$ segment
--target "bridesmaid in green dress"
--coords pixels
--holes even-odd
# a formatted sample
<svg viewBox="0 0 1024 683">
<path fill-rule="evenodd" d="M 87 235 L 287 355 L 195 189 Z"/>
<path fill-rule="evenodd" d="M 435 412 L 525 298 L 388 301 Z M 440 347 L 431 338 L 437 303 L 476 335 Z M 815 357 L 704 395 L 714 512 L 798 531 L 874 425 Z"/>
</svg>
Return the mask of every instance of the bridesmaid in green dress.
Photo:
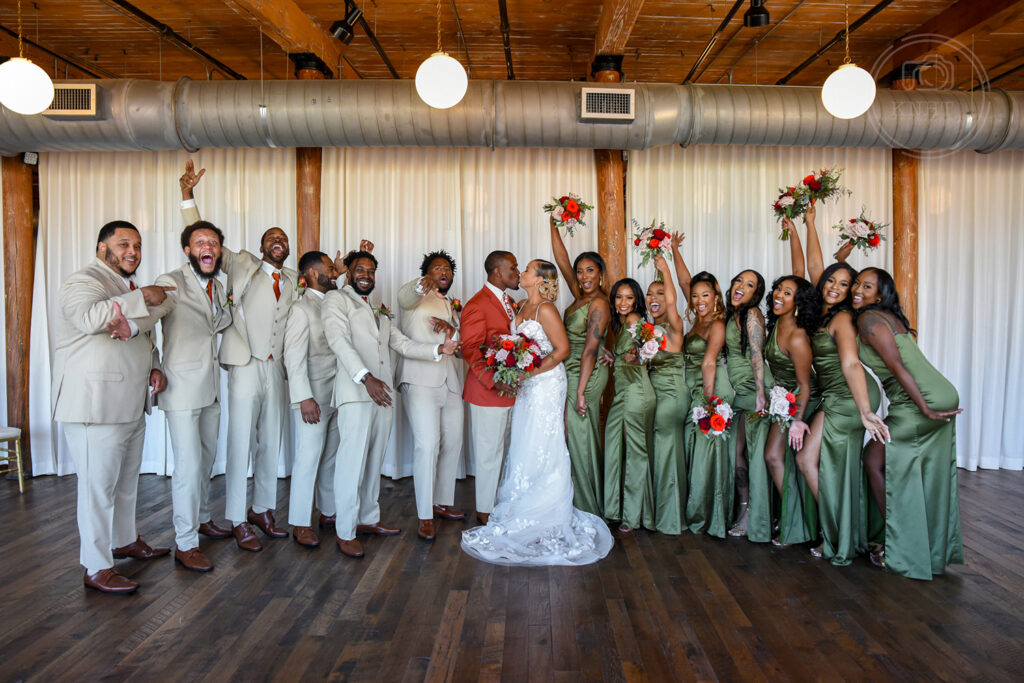
<svg viewBox="0 0 1024 683">
<path fill-rule="evenodd" d="M 685 451 L 688 455 L 689 489 L 686 510 L 689 530 L 725 538 L 731 520 L 733 504 L 734 470 L 733 432 L 731 428 L 721 437 L 705 436 L 692 421 L 686 423 Z M 728 400 L 733 394 L 724 365 L 725 309 L 717 281 L 711 273 L 701 272 L 694 276 L 690 284 L 689 314 L 694 323 L 685 341 L 686 380 L 690 391 L 692 406 L 706 405 L 713 395 Z"/>
<path fill-rule="evenodd" d="M 603 474 L 602 439 L 599 426 L 600 404 L 609 376 L 609 369 L 597 362 L 611 317 L 611 309 L 602 285 L 606 269 L 603 258 L 595 252 L 581 252 L 570 267 L 569 256 L 559 231 L 551 218 L 550 223 L 551 242 L 556 263 L 574 298 L 564 313 L 564 321 L 570 345 L 570 355 L 564 362 L 567 375 L 566 436 L 570 456 L 575 508 L 603 517 Z"/>
<path fill-rule="evenodd" d="M 610 327 L 615 338 L 613 346 L 615 395 L 608 414 L 605 432 L 604 495 L 604 517 L 621 522 L 619 530 L 627 533 L 640 526 L 655 529 L 650 459 L 652 444 L 655 397 L 646 366 L 639 362 L 628 328 L 632 324 L 645 322 L 647 313 L 642 290 L 635 280 L 627 278 L 615 283 L 611 290 L 613 314 Z"/>
<path fill-rule="evenodd" d="M 660 255 L 655 258 L 655 265 L 662 279 L 649 284 L 646 301 L 653 323 L 664 329 L 667 335 L 667 346 L 648 362 L 649 377 L 656 396 L 653 445 L 651 460 L 656 530 L 668 534 L 680 534 L 685 528 L 685 507 L 687 499 L 687 480 L 683 433 L 683 426 L 689 417 L 690 397 L 685 381 L 683 344 L 684 340 L 684 322 L 677 309 L 677 298 L 670 271 L 664 258 Z"/>
<path fill-rule="evenodd" d="M 726 296 L 726 355 L 728 376 L 735 393 L 732 402 L 736 415 L 735 464 L 735 484 L 739 499 L 739 509 L 736 522 L 729 530 L 729 536 L 746 536 L 753 542 L 767 542 L 771 540 L 772 522 L 772 486 L 764 458 L 764 450 L 771 421 L 765 416 L 756 417 L 767 407 L 763 350 L 765 338 L 765 318 L 759 307 L 765 293 L 765 280 L 757 271 L 745 270 L 734 276 Z"/>
<path fill-rule="evenodd" d="M 865 268 L 853 284 L 853 307 L 857 313 L 861 359 L 880 378 L 890 403 L 886 421 L 892 438 L 886 445 L 871 441 L 865 452 L 865 466 L 875 499 L 885 518 L 885 549 L 872 555 L 872 561 L 902 576 L 926 580 L 944 572 L 947 565 L 963 562 L 956 464 L 955 427 L 959 398 L 955 387 L 926 359 L 914 340 L 914 333 L 900 307 L 899 298 L 892 277 L 882 269 Z"/>
<path fill-rule="evenodd" d="M 818 403 L 812 376 L 812 353 L 810 340 L 818 325 L 820 307 L 817 293 L 812 285 L 801 277 L 790 275 L 776 279 L 768 298 L 767 326 L 769 334 L 765 349 L 765 357 L 771 371 L 774 385 L 783 387 L 797 395 L 797 413 L 786 431 L 776 422 L 769 429 L 764 456 L 769 472 L 782 500 L 779 537 L 771 539 L 774 545 L 781 546 L 813 540 L 817 537 L 817 514 L 813 497 L 796 466 L 794 454 L 802 449 L 809 430 L 808 422 Z"/>
</svg>

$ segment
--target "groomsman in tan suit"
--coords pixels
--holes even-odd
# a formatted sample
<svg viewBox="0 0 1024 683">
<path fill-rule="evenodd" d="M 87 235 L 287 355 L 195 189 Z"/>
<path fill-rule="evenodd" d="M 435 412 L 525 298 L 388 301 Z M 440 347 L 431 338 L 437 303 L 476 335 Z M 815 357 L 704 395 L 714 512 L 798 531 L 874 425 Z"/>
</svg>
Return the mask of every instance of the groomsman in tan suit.
<svg viewBox="0 0 1024 683">
<path fill-rule="evenodd" d="M 464 413 L 461 361 L 451 356 L 444 356 L 439 363 L 400 357 L 398 364 L 398 382 L 414 440 L 413 476 L 420 537 L 429 541 L 435 539 L 434 516 L 452 520 L 462 520 L 465 515 L 453 508 L 458 461 L 462 449 Z M 399 290 L 398 299 L 401 310 L 401 327 L 404 334 L 416 341 L 437 344 L 455 336 L 458 323 L 458 314 L 447 294 L 452 284 L 456 265 L 452 256 L 443 250 L 425 254 L 421 267 L 421 277 L 406 284 Z"/>
<path fill-rule="evenodd" d="M 172 490 L 173 521 L 176 539 L 175 560 L 188 569 L 199 572 L 212 571 L 213 565 L 199 549 L 198 534 L 218 539 L 231 537 L 231 532 L 216 525 L 212 520 L 209 504 L 209 485 L 217 449 L 220 419 L 220 368 L 217 357 L 217 335 L 232 322 L 224 286 L 216 279 L 221 269 L 223 236 L 221 230 L 209 222 L 199 221 L 187 226 L 181 234 L 181 244 L 188 262 L 179 268 L 158 278 L 156 284 L 175 288 L 168 298 L 174 307 L 162 320 L 163 346 L 163 368 L 169 383 L 158 404 L 165 413 L 174 455 Z"/>
<path fill-rule="evenodd" d="M 228 275 L 227 298 L 233 309 L 233 323 L 223 332 L 219 360 L 228 370 L 228 438 L 225 480 L 227 518 L 232 524 L 237 545 L 242 549 L 255 552 L 263 549 L 251 525 L 257 525 L 268 537 L 285 538 L 289 533 L 277 527 L 272 511 L 276 506 L 278 464 L 284 420 L 287 412 L 283 355 L 285 323 L 297 288 L 297 272 L 282 265 L 289 255 L 288 238 L 282 229 L 274 227 L 267 230 L 261 238 L 260 258 L 245 251 L 223 250 L 223 270 Z M 192 193 L 206 169 L 196 173 L 191 159 L 179 181 L 182 192 L 182 211 L 187 225 L 201 220 Z M 247 475 L 250 460 L 253 468 L 253 503 L 246 513 Z"/>
<path fill-rule="evenodd" d="M 61 422 L 76 467 L 78 482 L 77 517 L 80 536 L 80 562 L 85 566 L 84 585 L 109 593 L 131 593 L 139 585 L 113 570 L 114 558 L 150 559 L 168 554 L 169 548 L 152 548 L 137 535 L 135 519 L 138 482 L 145 431 L 145 418 L 157 394 L 167 386 L 150 332 L 165 310 L 166 288 L 158 286 L 137 287 L 132 278 L 141 261 L 141 237 L 136 227 L 127 221 L 114 221 L 102 226 L 97 239 L 96 259 L 70 276 L 60 288 L 60 311 L 55 330 L 56 350 L 54 358 L 52 392 L 52 420 Z"/>
<path fill-rule="evenodd" d="M 336 455 L 334 485 L 337 515 L 336 528 L 338 548 L 347 556 L 360 558 L 364 555 L 361 545 L 355 538 L 356 532 L 380 535 L 396 535 L 401 530 L 380 522 L 379 492 L 381 465 L 392 427 L 393 413 L 390 385 L 393 381 L 391 350 L 403 356 L 436 362 L 445 354 L 453 354 L 457 345 L 452 339 L 442 344 L 426 344 L 413 341 L 391 326 L 391 314 L 385 305 L 370 302 L 369 297 L 375 286 L 376 258 L 367 251 L 351 252 L 343 261 L 348 273 L 347 283 L 342 289 L 326 293 L 322 309 L 323 323 L 329 345 L 337 357 L 338 364 L 333 401 L 339 412 L 339 429 L 345 438 Z"/>
</svg>

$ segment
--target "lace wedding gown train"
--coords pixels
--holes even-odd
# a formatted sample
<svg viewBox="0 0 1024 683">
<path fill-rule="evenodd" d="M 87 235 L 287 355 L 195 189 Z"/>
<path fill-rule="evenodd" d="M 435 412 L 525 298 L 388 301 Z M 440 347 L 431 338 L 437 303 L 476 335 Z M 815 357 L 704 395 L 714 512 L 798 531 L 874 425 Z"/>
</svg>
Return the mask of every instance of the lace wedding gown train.
<svg viewBox="0 0 1024 683">
<path fill-rule="evenodd" d="M 574 509 L 570 459 L 565 440 L 564 416 L 566 393 L 566 371 L 560 363 L 556 368 L 527 380 L 521 385 L 512 415 L 510 444 L 497 493 L 497 503 L 486 526 L 478 526 L 463 533 L 462 549 L 470 555 L 488 563 L 520 566 L 583 565 L 598 561 L 610 551 L 614 541 L 605 522 L 595 515 Z M 514 331 L 535 340 L 546 357 L 553 348 L 540 323 L 535 320 L 524 320 Z"/>
</svg>

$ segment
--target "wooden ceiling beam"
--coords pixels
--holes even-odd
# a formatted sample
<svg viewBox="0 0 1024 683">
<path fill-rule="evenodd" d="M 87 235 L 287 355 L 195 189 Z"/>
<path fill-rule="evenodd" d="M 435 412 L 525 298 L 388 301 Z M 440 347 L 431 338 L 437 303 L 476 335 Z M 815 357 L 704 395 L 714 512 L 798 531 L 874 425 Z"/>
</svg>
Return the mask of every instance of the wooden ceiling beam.
<svg viewBox="0 0 1024 683">
<path fill-rule="evenodd" d="M 340 41 L 324 29 L 308 15 L 292 0 L 222 0 L 225 4 L 255 26 L 261 27 L 262 32 L 289 54 L 304 53 L 312 53 L 336 73 L 343 70 L 338 68 L 342 63 L 342 49 Z"/>
<path fill-rule="evenodd" d="M 595 37 L 595 44 L 592 59 L 600 54 L 623 54 L 634 26 L 644 5 L 644 0 L 603 0 Z"/>
</svg>

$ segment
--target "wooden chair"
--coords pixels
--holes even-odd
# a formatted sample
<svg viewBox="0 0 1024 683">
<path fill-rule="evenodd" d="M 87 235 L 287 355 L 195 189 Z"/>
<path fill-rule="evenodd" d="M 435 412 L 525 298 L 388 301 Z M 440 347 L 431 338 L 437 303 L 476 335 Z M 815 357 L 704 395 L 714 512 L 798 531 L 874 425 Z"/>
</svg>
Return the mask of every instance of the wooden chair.
<svg viewBox="0 0 1024 683">
<path fill-rule="evenodd" d="M 0 465 L 5 465 L 0 470 L 0 474 L 18 471 L 19 492 L 24 493 L 22 459 L 20 443 L 21 429 L 13 427 L 0 427 L 0 443 L 4 444 L 0 449 Z"/>
</svg>

